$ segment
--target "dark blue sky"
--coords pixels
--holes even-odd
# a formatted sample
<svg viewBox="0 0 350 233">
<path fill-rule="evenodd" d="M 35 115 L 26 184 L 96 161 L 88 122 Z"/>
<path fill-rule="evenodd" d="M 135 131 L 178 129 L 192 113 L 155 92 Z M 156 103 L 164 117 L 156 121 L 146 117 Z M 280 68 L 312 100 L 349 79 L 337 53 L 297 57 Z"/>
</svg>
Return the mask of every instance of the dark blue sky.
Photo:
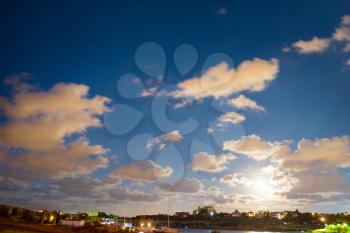
<svg viewBox="0 0 350 233">
<path fill-rule="evenodd" d="M 304 58 L 293 54 L 287 56 L 281 52 L 280 48 L 300 39 L 309 39 L 314 35 L 327 36 L 333 32 L 341 17 L 347 13 L 350 7 L 346 0 L 335 3 L 315 1 L 296 1 L 291 4 L 286 1 L 208 1 L 204 4 L 186 1 L 174 3 L 160 1 L 152 3 L 138 2 L 118 3 L 114 1 L 99 3 L 95 1 L 54 2 L 40 1 L 13 1 L 2 3 L 1 67 L 0 74 L 3 78 L 10 74 L 25 72 L 31 73 L 41 86 L 47 88 L 58 82 L 75 82 L 89 85 L 93 94 L 100 94 L 117 99 L 115 91 L 110 87 L 120 75 L 126 72 L 138 73 L 133 60 L 133 53 L 140 44 L 147 41 L 155 41 L 163 47 L 171 60 L 172 51 L 179 45 L 185 43 L 192 44 L 199 52 L 200 63 L 210 54 L 216 52 L 225 52 L 238 64 L 245 59 L 278 57 L 281 63 L 280 77 L 270 86 L 269 92 L 256 94 L 259 101 L 270 106 L 268 122 L 256 129 L 262 133 L 275 124 L 278 129 L 288 123 L 293 129 L 285 128 L 283 134 L 277 130 L 274 134 L 265 136 L 276 138 L 328 136 L 349 133 L 349 129 L 343 125 L 349 117 L 350 112 L 342 107 L 346 105 L 350 95 L 346 90 L 349 84 L 348 73 L 342 66 L 343 54 L 335 54 L 331 52 L 322 57 L 312 55 Z M 175 82 L 182 79 L 175 70 L 172 63 L 168 62 L 166 74 L 177 76 Z M 215 11 L 223 6 L 227 9 L 227 16 L 215 15 Z M 299 125 L 309 125 L 310 129 L 301 129 Z M 333 122 L 332 127 L 327 127 L 329 121 Z"/>
</svg>

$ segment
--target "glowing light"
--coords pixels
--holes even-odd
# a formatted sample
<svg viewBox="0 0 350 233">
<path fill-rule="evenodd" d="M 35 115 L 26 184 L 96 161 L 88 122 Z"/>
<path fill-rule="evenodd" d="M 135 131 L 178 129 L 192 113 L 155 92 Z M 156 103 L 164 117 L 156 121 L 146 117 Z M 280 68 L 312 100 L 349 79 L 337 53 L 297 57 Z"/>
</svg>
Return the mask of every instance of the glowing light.
<svg viewBox="0 0 350 233">
<path fill-rule="evenodd" d="M 144 227 L 144 223 L 142 221 L 140 225 L 142 226 L 140 227 Z"/>
<path fill-rule="evenodd" d="M 151 223 L 149 221 L 147 224 L 148 229 L 149 228 L 151 227 Z"/>
<path fill-rule="evenodd" d="M 326 218 L 324 217 L 320 217 L 319 221 L 320 220 L 322 222 L 326 222 Z"/>
<path fill-rule="evenodd" d="M 253 184 L 253 188 L 256 193 L 262 196 L 267 196 L 271 195 L 274 191 L 274 189 L 271 184 L 269 184 L 268 180 L 260 178 L 260 179 L 255 180 Z"/>
</svg>

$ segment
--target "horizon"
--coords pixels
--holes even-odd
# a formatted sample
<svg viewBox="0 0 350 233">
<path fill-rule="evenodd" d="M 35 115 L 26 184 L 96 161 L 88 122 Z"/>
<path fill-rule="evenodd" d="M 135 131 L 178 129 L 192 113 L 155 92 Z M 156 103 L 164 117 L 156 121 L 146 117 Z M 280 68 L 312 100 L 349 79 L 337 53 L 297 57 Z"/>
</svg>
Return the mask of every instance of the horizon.
<svg viewBox="0 0 350 233">
<path fill-rule="evenodd" d="M 297 209 L 302 212 L 337 213 L 350 211 L 350 2 L 341 0 L 329 2 L 309 1 L 205 1 L 200 4 L 194 1 L 163 2 L 65 1 L 60 2 L 15 0 L 3 2 L 1 12 L 2 38 L 0 60 L 0 203 L 34 209 L 59 209 L 65 212 L 82 211 L 99 211 L 126 216 L 134 216 L 143 211 L 151 213 L 166 213 L 170 205 L 171 212 L 186 211 L 191 212 L 200 205 L 213 205 L 218 212 L 266 210 L 280 211 Z"/>
</svg>

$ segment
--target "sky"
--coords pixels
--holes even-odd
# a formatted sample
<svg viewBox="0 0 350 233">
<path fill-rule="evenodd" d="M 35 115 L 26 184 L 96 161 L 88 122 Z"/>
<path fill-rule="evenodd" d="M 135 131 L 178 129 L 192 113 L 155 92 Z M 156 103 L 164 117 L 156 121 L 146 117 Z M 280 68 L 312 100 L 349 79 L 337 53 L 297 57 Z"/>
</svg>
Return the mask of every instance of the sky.
<svg viewBox="0 0 350 233">
<path fill-rule="evenodd" d="M 193 1 L 59 1 L 15 1 L 1 2 L 0 71 L 0 199 L 2 203 L 37 209 L 59 209 L 63 211 L 101 211 L 129 216 L 140 214 L 167 213 L 169 199 L 171 203 L 171 211 L 192 211 L 199 205 L 214 205 L 219 212 L 259 210 L 291 210 L 333 212 L 349 211 L 350 205 L 350 106 L 350 2 L 345 0 L 333 1 Z"/>
</svg>

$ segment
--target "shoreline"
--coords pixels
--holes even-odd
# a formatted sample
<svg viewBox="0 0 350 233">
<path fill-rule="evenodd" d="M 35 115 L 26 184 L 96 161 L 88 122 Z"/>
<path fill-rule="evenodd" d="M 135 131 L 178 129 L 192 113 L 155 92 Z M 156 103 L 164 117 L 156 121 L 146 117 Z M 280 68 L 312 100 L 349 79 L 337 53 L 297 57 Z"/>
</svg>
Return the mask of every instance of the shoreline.
<svg viewBox="0 0 350 233">
<path fill-rule="evenodd" d="M 253 227 L 249 226 L 231 227 L 225 227 L 215 226 L 211 228 L 196 227 L 186 228 L 177 228 L 183 230 L 189 229 L 200 230 L 204 230 L 209 231 L 213 230 L 232 231 L 245 231 L 264 232 L 311 232 L 314 230 L 319 229 L 319 227 L 315 228 L 311 227 L 290 227 L 292 228 L 285 227 L 281 227 L 279 226 L 271 228 L 267 227 Z"/>
</svg>

